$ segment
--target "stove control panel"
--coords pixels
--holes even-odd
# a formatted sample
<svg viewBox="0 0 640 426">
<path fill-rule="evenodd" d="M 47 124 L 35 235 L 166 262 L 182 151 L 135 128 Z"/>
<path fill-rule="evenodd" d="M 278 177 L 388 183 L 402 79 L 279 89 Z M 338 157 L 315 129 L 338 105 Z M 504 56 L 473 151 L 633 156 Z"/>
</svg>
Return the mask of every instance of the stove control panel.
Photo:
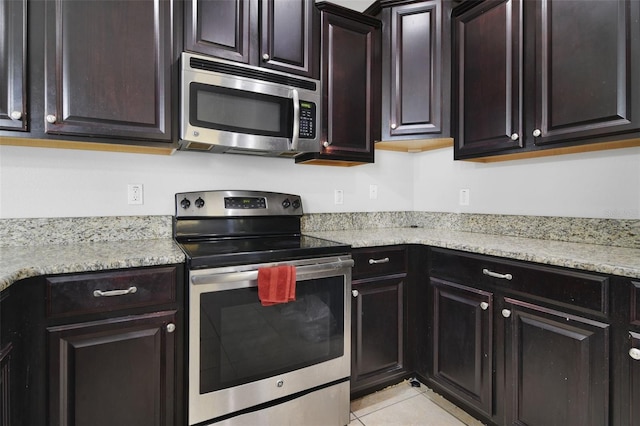
<svg viewBox="0 0 640 426">
<path fill-rule="evenodd" d="M 176 217 L 231 217 L 254 216 L 302 216 L 302 204 L 300 196 L 291 194 L 257 191 L 201 191 L 176 194 Z"/>
</svg>

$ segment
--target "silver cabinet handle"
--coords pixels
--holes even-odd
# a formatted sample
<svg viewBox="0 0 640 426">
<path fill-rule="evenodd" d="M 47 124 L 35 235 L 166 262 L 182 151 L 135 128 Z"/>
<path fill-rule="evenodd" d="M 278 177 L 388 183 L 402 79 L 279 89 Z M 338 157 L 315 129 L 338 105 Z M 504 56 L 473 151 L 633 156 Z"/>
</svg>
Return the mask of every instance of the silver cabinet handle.
<svg viewBox="0 0 640 426">
<path fill-rule="evenodd" d="M 327 148 L 331 145 L 331 143 L 327 141 L 324 141 L 323 144 L 324 147 Z"/>
<path fill-rule="evenodd" d="M 173 333 L 175 331 L 176 327 L 174 323 L 169 323 L 166 327 L 166 331 L 169 333 Z"/>
<path fill-rule="evenodd" d="M 636 360 L 640 360 L 640 349 L 636 348 L 631 348 L 629 351 L 629 355 L 632 359 Z"/>
<path fill-rule="evenodd" d="M 511 315 L 511 311 L 507 309 L 503 309 L 501 312 L 502 316 L 505 318 L 509 318 Z"/>
<path fill-rule="evenodd" d="M 46 121 L 51 124 L 54 124 L 56 121 L 57 120 L 55 115 L 47 115 L 46 117 Z"/>
<path fill-rule="evenodd" d="M 390 261 L 389 257 L 384 257 L 386 258 L 378 259 L 374 259 L 370 258 L 368 262 L 370 265 L 377 264 L 382 264 L 387 263 Z"/>
<path fill-rule="evenodd" d="M 136 293 L 137 291 L 137 287 L 133 286 L 125 290 L 124 289 L 118 290 L 107 290 L 109 291 L 94 290 L 93 295 L 95 297 L 104 297 L 121 296 Z"/>
<path fill-rule="evenodd" d="M 510 136 L 511 140 L 515 141 L 519 139 L 519 137 L 518 133 L 514 133 Z"/>
<path fill-rule="evenodd" d="M 13 120 L 20 120 L 22 117 L 22 112 L 20 111 L 13 111 L 12 113 L 11 111 L 10 118 Z"/>
<path fill-rule="evenodd" d="M 265 52 L 262 56 L 262 58 L 264 61 L 268 61 L 270 59 L 270 55 L 266 53 Z"/>
<path fill-rule="evenodd" d="M 489 306 L 490 305 L 486 302 L 481 302 L 480 304 L 480 308 L 483 310 L 487 310 Z"/>
<path fill-rule="evenodd" d="M 393 123 L 390 125 L 391 129 L 395 129 L 397 128 L 397 124 L 395 123 Z"/>
<path fill-rule="evenodd" d="M 510 274 L 502 274 L 491 271 L 486 268 L 482 270 L 483 274 L 489 276 L 496 278 L 510 280 L 514 279 L 512 278 L 514 277 Z"/>
<path fill-rule="evenodd" d="M 541 131 L 538 129 L 534 129 L 532 133 L 534 137 L 539 137 L 541 135 Z"/>
<path fill-rule="evenodd" d="M 359 296 L 359 291 L 354 289 L 353 291 L 352 289 L 352 295 L 354 298 Z"/>
</svg>

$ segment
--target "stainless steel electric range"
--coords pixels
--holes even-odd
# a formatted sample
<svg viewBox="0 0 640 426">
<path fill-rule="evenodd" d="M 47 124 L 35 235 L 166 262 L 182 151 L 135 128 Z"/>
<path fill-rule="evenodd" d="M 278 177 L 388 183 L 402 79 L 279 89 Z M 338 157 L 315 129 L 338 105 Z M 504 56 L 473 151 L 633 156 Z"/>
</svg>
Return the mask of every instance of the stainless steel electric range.
<svg viewBox="0 0 640 426">
<path fill-rule="evenodd" d="M 298 195 L 253 191 L 204 191 L 176 194 L 176 213 L 174 223 L 174 237 L 187 255 L 188 311 L 188 425 L 345 425 L 349 423 L 349 412 L 351 269 L 353 265 L 349 246 L 321 239 L 301 235 L 302 200 Z M 258 297 L 257 278 L 259 269 L 283 265 L 295 267 L 295 300 L 264 307 Z"/>
</svg>

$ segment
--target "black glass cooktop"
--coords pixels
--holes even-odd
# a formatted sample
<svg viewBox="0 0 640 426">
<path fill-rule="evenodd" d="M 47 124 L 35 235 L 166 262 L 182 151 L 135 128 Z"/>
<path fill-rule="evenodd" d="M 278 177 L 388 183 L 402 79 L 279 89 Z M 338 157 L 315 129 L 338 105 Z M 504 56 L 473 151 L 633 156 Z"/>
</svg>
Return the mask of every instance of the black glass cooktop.
<svg viewBox="0 0 640 426">
<path fill-rule="evenodd" d="M 179 243 L 187 256 L 190 269 L 197 269 L 244 264 L 270 262 L 344 254 L 349 254 L 350 246 L 340 243 L 313 237 L 296 235 L 294 236 L 261 236 L 245 238 L 221 238 L 183 242 Z"/>
</svg>

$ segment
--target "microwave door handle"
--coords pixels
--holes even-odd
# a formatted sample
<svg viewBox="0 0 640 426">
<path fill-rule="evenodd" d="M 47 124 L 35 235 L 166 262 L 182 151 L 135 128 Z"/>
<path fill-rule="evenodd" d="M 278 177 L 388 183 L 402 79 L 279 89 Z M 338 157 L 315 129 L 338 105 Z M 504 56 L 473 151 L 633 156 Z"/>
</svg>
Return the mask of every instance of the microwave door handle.
<svg viewBox="0 0 640 426">
<path fill-rule="evenodd" d="M 292 90 L 293 112 L 293 131 L 291 143 L 291 151 L 298 151 L 299 132 L 300 116 L 300 112 L 299 97 L 298 90 L 294 89 Z"/>
</svg>

